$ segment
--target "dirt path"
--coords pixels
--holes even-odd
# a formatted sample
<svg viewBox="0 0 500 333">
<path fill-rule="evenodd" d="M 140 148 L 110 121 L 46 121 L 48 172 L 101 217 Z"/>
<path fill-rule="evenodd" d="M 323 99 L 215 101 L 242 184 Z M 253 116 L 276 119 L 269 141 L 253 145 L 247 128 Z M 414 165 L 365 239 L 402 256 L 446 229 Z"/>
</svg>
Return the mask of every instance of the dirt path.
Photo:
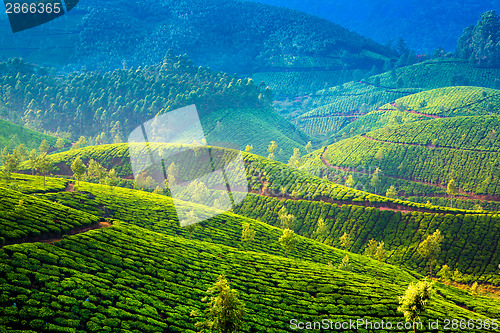
<svg viewBox="0 0 500 333">
<path fill-rule="evenodd" d="M 57 234 L 51 233 L 47 235 L 34 237 L 28 237 L 23 239 L 19 241 L 7 241 L 3 246 L 15 244 L 34 243 L 40 242 L 43 243 L 54 244 L 54 243 L 62 240 L 64 236 L 68 236 L 75 235 L 83 233 L 90 231 L 104 228 L 108 228 L 112 226 L 112 223 L 105 221 L 101 221 L 101 222 L 94 224 L 90 226 L 81 226 L 73 229 L 63 234 Z"/>
<path fill-rule="evenodd" d="M 368 175 L 370 173 L 357 170 L 353 167 L 342 167 L 330 164 L 324 157 L 324 153 L 325 153 L 328 147 L 325 147 L 323 151 L 320 156 L 321 161 L 325 166 L 341 171 L 352 173 L 356 173 Z M 500 202 L 500 196 L 488 195 L 478 195 L 474 193 L 469 193 L 459 189 L 459 193 L 468 197 L 464 200 L 478 200 L 489 201 Z M 443 189 L 447 189 L 446 186 L 429 182 L 413 179 L 408 179 L 401 177 L 389 176 L 387 175 L 385 176 L 394 179 L 414 182 L 419 184 L 432 186 L 437 187 Z M 434 197 L 442 197 L 445 195 L 437 195 Z M 432 197 L 434 196 L 428 195 L 424 195 L 427 197 Z"/>
<path fill-rule="evenodd" d="M 406 146 L 414 146 L 426 148 L 430 149 L 437 148 L 448 149 L 452 150 L 467 151 L 482 153 L 500 153 L 500 151 L 486 150 L 473 149 L 459 148 L 447 146 L 442 146 L 430 144 L 430 143 L 426 145 L 413 143 L 403 143 L 377 139 L 371 137 L 365 134 L 363 134 L 360 136 L 371 141 L 373 141 L 383 143 L 389 143 Z"/>
</svg>

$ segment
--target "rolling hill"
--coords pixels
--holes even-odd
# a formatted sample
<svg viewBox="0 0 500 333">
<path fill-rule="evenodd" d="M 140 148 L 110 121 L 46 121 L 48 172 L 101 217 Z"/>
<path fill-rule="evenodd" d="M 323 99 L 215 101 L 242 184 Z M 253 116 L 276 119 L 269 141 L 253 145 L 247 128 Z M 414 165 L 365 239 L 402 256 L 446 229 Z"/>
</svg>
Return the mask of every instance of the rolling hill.
<svg viewBox="0 0 500 333">
<path fill-rule="evenodd" d="M 276 142 L 279 148 L 275 157 L 286 162 L 295 148 L 303 149 L 309 138 L 271 109 L 272 93 L 265 85 L 256 85 L 252 79 L 243 79 L 202 67 L 195 67 L 188 58 L 169 53 L 160 64 L 143 68 L 111 71 L 103 73 L 91 72 L 74 73 L 62 76 L 51 73 L 35 75 L 20 69 L 27 66 L 4 64 L 9 70 L 0 79 L 0 84 L 10 86 L 10 93 L 2 96 L 1 101 L 5 106 L 11 119 L 22 119 L 26 125 L 43 130 L 70 132 L 75 142 L 80 136 L 85 136 L 90 143 L 102 143 L 123 142 L 134 129 L 155 117 L 188 105 L 196 105 L 207 140 L 233 142 L 243 149 L 248 145 L 253 145 L 257 153 L 264 155 L 271 140 Z"/>
<path fill-rule="evenodd" d="M 386 104 L 397 102 L 401 98 L 421 92 L 438 88 L 454 86 L 472 86 L 494 88 L 499 88 L 499 69 L 477 68 L 471 63 L 463 60 L 448 58 L 439 58 L 408 66 L 395 69 L 388 72 L 370 77 L 358 82 L 352 82 L 319 91 L 311 95 L 306 103 L 310 106 L 310 110 L 299 115 L 294 119 L 298 127 L 310 135 L 319 137 L 332 136 L 331 141 L 347 136 L 352 136 L 351 127 L 355 134 L 359 134 L 359 128 L 366 124 L 362 123 L 358 126 L 357 120 L 363 121 L 363 116 L 379 108 L 384 109 Z M 475 96 L 479 99 L 484 99 L 476 94 L 482 94 L 482 90 L 477 89 L 477 93 L 463 97 L 470 98 Z M 426 96 L 439 103 L 440 96 Z M 463 93 L 459 91 L 452 92 L 444 90 L 443 93 Z M 458 99 L 453 103 L 460 103 Z M 363 129 L 365 132 L 371 128 Z"/>
<path fill-rule="evenodd" d="M 393 127 L 381 129 L 340 141 L 315 154 L 311 162 L 313 166 L 323 164 L 351 170 L 355 172 L 371 168 L 379 167 L 387 178 L 402 179 L 444 188 L 453 177 L 459 188 L 470 195 L 488 195 L 492 198 L 499 195 L 497 168 L 498 159 L 497 134 L 500 125 L 498 116 L 476 116 L 462 117 L 434 119 L 409 123 Z M 367 177 L 366 184 L 371 181 Z M 380 191 L 386 191 L 385 187 Z"/>
<path fill-rule="evenodd" d="M 48 243 L 27 243 L 21 238 L 16 239 L 18 244 L 5 246 L 0 251 L 0 278 L 3 282 L 0 312 L 3 330 L 74 331 L 127 330 L 133 332 L 154 332 L 162 329 L 177 332 L 192 331 L 202 309 L 204 292 L 219 274 L 225 274 L 245 304 L 247 310 L 244 331 L 290 331 L 290 318 L 298 316 L 307 322 L 325 319 L 343 320 L 361 315 L 371 320 L 402 321 L 404 317 L 396 311 L 398 297 L 415 278 L 406 271 L 353 253 L 348 254 L 354 271 L 348 272 L 327 265 L 329 260 L 335 264 L 346 255 L 345 251 L 299 236 L 296 250 L 292 252 L 290 258 L 285 258 L 277 240 L 282 230 L 229 212 L 204 222 L 191 230 L 179 227 L 172 215 L 173 207 L 168 197 L 129 189 L 103 187 L 99 185 L 82 183 L 75 188 L 45 194 L 32 206 L 53 204 L 44 200 L 59 201 L 58 205 L 75 206 L 69 210 L 101 217 L 105 207 L 114 219 L 107 219 L 109 225 L 103 228 L 53 240 Z M 484 296 L 474 299 L 462 290 L 436 282 L 435 287 L 438 292 L 422 319 L 447 317 L 483 319 L 497 317 L 498 300 Z M 257 233 L 249 249 L 241 249 L 240 232 L 243 223 L 249 223 Z M 11 195 L 21 198 L 24 194 L 1 188 Z M 49 220 L 58 214 L 58 209 L 46 213 Z M 15 320 L 21 313 L 24 321 Z"/>
<path fill-rule="evenodd" d="M 3 34 L 0 40 L 2 49 L 6 49 L 4 57 L 21 57 L 40 64 L 46 64 L 96 70 L 122 68 L 124 64 L 135 67 L 155 64 L 161 61 L 168 49 L 177 54 L 187 54 L 196 64 L 232 73 L 251 73 L 261 68 L 301 68 L 335 66 L 340 68 L 344 63 L 340 59 L 344 52 L 350 55 L 345 63 L 356 67 L 369 69 L 374 65 L 382 66 L 380 59 L 395 56 L 392 50 L 326 20 L 297 11 L 261 4 L 230 0 L 206 1 L 193 0 L 131 3 L 127 1 L 108 1 L 81 1 L 76 8 L 62 18 L 47 25 L 19 35 Z M 46 49 L 52 57 L 43 56 Z"/>
<path fill-rule="evenodd" d="M 21 144 L 24 144 L 27 149 L 31 149 L 38 148 L 43 140 L 47 140 L 49 142 L 50 146 L 54 146 L 57 140 L 57 138 L 53 136 L 47 135 L 41 133 L 7 121 L 0 119 L 0 150 L 6 147 L 10 150 L 16 147 Z"/>
</svg>

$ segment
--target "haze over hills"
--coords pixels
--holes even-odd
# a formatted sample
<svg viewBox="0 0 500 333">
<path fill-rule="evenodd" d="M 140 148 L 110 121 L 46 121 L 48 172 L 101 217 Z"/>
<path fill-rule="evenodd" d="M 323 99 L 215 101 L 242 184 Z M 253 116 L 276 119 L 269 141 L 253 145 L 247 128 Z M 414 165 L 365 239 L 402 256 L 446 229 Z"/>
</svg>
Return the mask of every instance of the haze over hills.
<svg viewBox="0 0 500 333">
<path fill-rule="evenodd" d="M 167 50 L 171 49 L 175 54 L 186 54 L 197 64 L 232 73 L 250 73 L 263 68 L 281 68 L 338 67 L 347 66 L 369 69 L 374 65 L 381 67 L 386 57 L 393 57 L 395 52 L 333 23 L 301 12 L 260 4 L 230 0 L 207 1 L 188 0 L 182 1 L 144 2 L 135 4 L 128 1 L 90 1 L 82 2 L 60 22 L 55 21 L 45 28 L 37 30 L 38 40 L 28 39 L 27 34 L 12 35 L 4 34 L 0 42 L 11 51 L 10 57 L 16 56 L 39 62 L 46 46 L 55 47 L 61 53 L 71 56 L 64 62 L 74 68 L 101 69 L 120 68 L 124 65 L 134 67 L 154 64 L 162 60 Z M 344 52 L 351 56 L 341 58 Z"/>
<path fill-rule="evenodd" d="M 499 10 L 498 2 L 491 0 L 438 1 L 427 0 L 423 1 L 365 0 L 344 1 L 334 0 L 322 0 L 311 2 L 296 0 L 251 0 L 258 2 L 300 10 L 329 20 L 370 38 L 384 45 L 392 41 L 394 47 L 399 37 L 403 38 L 411 49 L 415 50 L 419 53 L 431 53 L 440 46 L 450 53 L 455 50 L 457 40 L 466 26 L 476 23 L 478 17 L 484 12 L 490 10 Z"/>
</svg>

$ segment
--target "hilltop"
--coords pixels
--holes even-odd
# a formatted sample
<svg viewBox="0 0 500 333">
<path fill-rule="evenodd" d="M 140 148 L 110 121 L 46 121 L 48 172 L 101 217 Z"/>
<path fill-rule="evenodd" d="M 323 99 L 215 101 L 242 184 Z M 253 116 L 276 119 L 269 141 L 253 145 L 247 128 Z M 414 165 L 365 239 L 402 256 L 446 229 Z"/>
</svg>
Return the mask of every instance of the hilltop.
<svg viewBox="0 0 500 333">
<path fill-rule="evenodd" d="M 9 70 L 0 79 L 0 85 L 11 85 L 10 94 L 4 94 L 0 100 L 6 108 L 6 114 L 12 119 L 22 118 L 25 125 L 42 130 L 69 132 L 75 142 L 81 136 L 93 144 L 124 142 L 134 129 L 155 117 L 188 105 L 194 104 L 197 108 L 207 140 L 230 141 L 244 149 L 248 145 L 253 145 L 257 153 L 264 155 L 271 141 L 276 141 L 279 148 L 276 155 L 279 160 L 287 160 L 295 148 L 303 149 L 309 138 L 274 111 L 271 106 L 273 92 L 263 84 L 257 84 L 251 79 L 243 79 L 203 67 L 197 67 L 187 58 L 169 53 L 160 64 L 134 69 L 123 69 L 101 73 L 84 71 L 61 76 L 51 73 L 39 75 L 22 72 L 18 68 L 27 67 L 20 65 Z"/>
<path fill-rule="evenodd" d="M 497 133 L 500 129 L 499 116 L 462 116 L 458 117 L 434 119 L 412 122 L 397 126 L 388 127 L 340 141 L 313 155 L 310 160 L 311 166 L 326 165 L 338 168 L 345 168 L 346 171 L 361 172 L 371 166 L 373 170 L 376 166 L 382 170 L 386 183 L 378 190 L 384 193 L 390 185 L 395 185 L 394 180 L 403 180 L 436 187 L 435 195 L 443 195 L 448 182 L 453 178 L 464 195 L 468 195 L 474 198 L 478 195 L 488 195 L 484 199 L 497 200 L 499 190 L 496 172 L 499 155 Z M 420 194 L 432 194 L 432 191 L 414 190 L 406 195 Z M 364 181 L 368 184 L 370 180 L 368 176 Z"/>
<path fill-rule="evenodd" d="M 55 55 L 56 64 L 60 60 L 70 68 L 105 69 L 122 68 L 124 64 L 135 67 L 155 64 L 162 60 L 168 49 L 177 54 L 186 54 L 197 64 L 232 73 L 250 73 L 263 68 L 302 68 L 350 65 L 369 69 L 374 65 L 383 66 L 381 58 L 394 56 L 392 50 L 326 20 L 297 11 L 261 4 L 230 0 L 215 0 L 205 1 L 193 0 L 131 3 L 127 1 L 93 1 L 79 2 L 77 7 L 62 18 L 40 29 L 32 30 L 37 37 L 27 49 L 22 43 L 29 37 L 4 35 L 2 40 L 3 46 L 8 46 L 8 56 L 22 57 L 32 61 L 50 62 L 49 58 L 41 56 L 45 49 L 56 47 L 59 54 Z M 348 55 L 343 62 L 340 58 L 345 51 Z"/>
<path fill-rule="evenodd" d="M 321 90 L 309 96 L 305 102 L 310 108 L 306 113 L 302 112 L 293 118 L 298 127 L 310 135 L 322 138 L 331 137 L 329 142 L 347 136 L 352 136 L 351 127 L 356 135 L 363 123 L 358 126 L 356 120 L 362 120 L 363 116 L 379 108 L 384 109 L 386 104 L 397 103 L 400 98 L 432 89 L 455 86 L 472 86 L 490 88 L 498 88 L 500 83 L 500 70 L 489 68 L 476 68 L 473 63 L 464 60 L 449 58 L 439 58 L 408 66 L 393 69 L 390 71 L 353 82 Z M 440 96 L 431 96 L 427 98 L 434 98 L 438 104 Z M 459 90 L 451 93 L 460 94 Z M 481 94 L 482 90 L 476 90 Z M 363 131 L 369 131 L 369 127 Z M 471 96 L 464 96 L 465 99 Z"/>
</svg>

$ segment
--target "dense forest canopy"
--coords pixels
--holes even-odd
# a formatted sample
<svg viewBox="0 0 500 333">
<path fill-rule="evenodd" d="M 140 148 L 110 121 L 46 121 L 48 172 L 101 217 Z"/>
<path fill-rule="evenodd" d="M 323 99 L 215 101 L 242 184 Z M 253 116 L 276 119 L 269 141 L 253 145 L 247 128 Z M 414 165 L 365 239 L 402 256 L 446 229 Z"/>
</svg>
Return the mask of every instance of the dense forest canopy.
<svg viewBox="0 0 500 333">
<path fill-rule="evenodd" d="M 354 0 L 350 1 L 336 0 L 317 0 L 313 1 L 293 0 L 249 0 L 298 10 L 324 18 L 341 25 L 349 29 L 383 44 L 390 42 L 395 46 L 398 37 L 404 38 L 410 48 L 415 50 L 419 53 L 431 53 L 440 46 L 449 52 L 454 50 L 456 46 L 456 40 L 465 26 L 474 22 L 484 12 L 498 7 L 498 2 L 491 0 L 463 0 L 459 1 L 447 0 L 438 1 L 428 0 L 415 1 L 411 0 Z"/>
<path fill-rule="evenodd" d="M 1 92 L 0 102 L 3 106 L 2 116 L 13 121 L 17 121 L 33 129 L 70 132 L 75 139 L 81 135 L 94 137 L 100 135 L 100 143 L 123 140 L 132 129 L 155 116 L 191 104 L 196 104 L 202 116 L 221 109 L 240 108 L 268 108 L 272 100 L 272 92 L 261 85 L 257 85 L 250 79 L 243 79 L 203 67 L 196 67 L 186 56 L 178 56 L 168 53 L 160 64 L 136 69 L 123 69 L 102 73 L 85 71 L 62 76 L 52 74 L 40 75 L 35 73 L 42 71 L 19 60 L 0 64 L 0 69 L 4 74 L 0 79 Z"/>
<path fill-rule="evenodd" d="M 493 11 L 488 11 L 482 15 L 476 26 L 471 25 L 465 29 L 458 42 L 456 53 L 459 57 L 473 61 L 477 66 L 488 67 L 500 67 L 500 27 L 499 16 Z"/>
</svg>

